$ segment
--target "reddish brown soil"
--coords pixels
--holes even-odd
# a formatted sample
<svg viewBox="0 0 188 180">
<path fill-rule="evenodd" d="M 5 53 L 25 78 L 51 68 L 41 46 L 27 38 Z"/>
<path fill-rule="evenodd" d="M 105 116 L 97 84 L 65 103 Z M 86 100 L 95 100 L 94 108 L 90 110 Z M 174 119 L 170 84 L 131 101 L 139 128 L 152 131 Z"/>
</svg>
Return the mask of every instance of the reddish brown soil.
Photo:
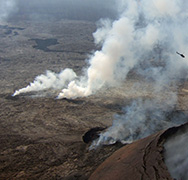
<svg viewBox="0 0 188 180">
<path fill-rule="evenodd" d="M 135 180 L 139 179 L 144 180 L 149 180 L 153 179 L 160 180 L 172 180 L 172 179 L 164 162 L 164 148 L 163 144 L 168 138 L 176 135 L 176 133 L 186 133 L 188 126 L 188 124 L 186 124 L 178 127 L 174 127 L 164 131 L 155 134 L 143 139 L 137 141 L 131 144 L 125 146 L 120 149 L 114 153 L 101 164 L 91 176 L 89 179 L 92 180 L 112 180 L 116 179 L 121 180 Z"/>
</svg>

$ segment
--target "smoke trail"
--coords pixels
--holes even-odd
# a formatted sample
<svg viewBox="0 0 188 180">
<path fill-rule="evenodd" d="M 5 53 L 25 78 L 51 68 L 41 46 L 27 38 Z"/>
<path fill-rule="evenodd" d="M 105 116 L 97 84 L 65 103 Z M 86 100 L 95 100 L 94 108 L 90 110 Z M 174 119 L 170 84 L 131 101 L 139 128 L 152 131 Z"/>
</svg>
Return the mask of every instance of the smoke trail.
<svg viewBox="0 0 188 180">
<path fill-rule="evenodd" d="M 0 21 L 6 20 L 6 19 L 9 15 L 11 13 L 15 11 L 16 9 L 16 1 L 14 0 L 0 0 Z"/>
<path fill-rule="evenodd" d="M 182 69 L 188 64 L 186 60 L 177 56 L 176 51 L 187 53 L 187 31 L 186 33 L 188 17 L 187 19 L 187 8 L 188 3 L 182 0 L 181 1 L 157 0 L 153 1 L 145 0 L 141 1 L 135 0 L 125 0 L 124 3 L 126 8 L 118 20 L 111 23 L 110 21 L 103 22 L 101 26 L 94 35 L 96 43 L 104 43 L 100 51 L 96 51 L 89 61 L 90 65 L 86 73 L 87 81 L 80 83 L 71 82 L 70 86 L 66 89 L 62 90 L 58 97 L 61 98 L 75 98 L 81 96 L 87 96 L 92 94 L 106 85 L 111 86 L 116 86 L 118 82 L 125 80 L 128 73 L 134 68 L 135 68 L 138 73 L 148 77 L 146 78 L 154 78 L 159 80 L 163 84 L 171 79 L 179 77 L 182 75 Z"/>
<path fill-rule="evenodd" d="M 165 148 L 165 162 L 172 177 L 175 179 L 187 180 L 188 178 L 188 173 L 187 169 L 188 165 L 188 151 L 186 142 L 188 141 L 188 133 L 186 132 L 186 133 L 182 134 L 184 133 L 177 134 L 174 138 L 174 136 L 166 142 L 164 146 Z"/>
<path fill-rule="evenodd" d="M 154 86 L 153 94 L 153 99 L 146 100 L 146 98 L 141 100 L 136 100 L 129 106 L 124 109 L 124 115 L 117 115 L 111 127 L 105 132 L 101 134 L 99 139 L 92 144 L 90 148 L 95 148 L 103 144 L 110 144 L 119 141 L 123 143 L 127 143 L 137 139 L 142 138 L 162 129 L 183 123 L 185 120 L 181 121 L 177 116 L 176 121 L 167 119 L 167 115 L 176 108 L 178 95 L 177 94 L 178 85 L 182 79 L 186 80 L 187 78 L 188 62 L 185 55 L 185 59 L 176 55 L 176 50 L 187 54 L 188 37 L 186 32 L 188 19 L 188 12 L 186 8 L 188 3 L 182 0 L 181 1 L 157 0 L 151 1 L 145 0 L 139 1 L 133 0 L 135 1 L 126 0 L 125 3 L 126 9 L 121 16 L 120 19 L 112 23 L 112 27 L 105 37 L 103 47 L 100 53 L 103 53 L 107 56 L 113 52 L 108 51 L 107 55 L 105 50 L 111 47 L 110 41 L 114 45 L 112 49 L 117 53 L 114 58 L 112 54 L 112 64 L 110 71 L 111 79 L 103 78 L 104 82 L 102 83 L 110 83 L 117 79 L 119 80 L 126 79 L 126 75 L 134 68 L 134 72 L 143 77 L 146 81 L 153 82 Z M 88 75 L 88 85 L 91 81 L 90 75 Z M 102 67 L 106 67 L 106 62 L 100 61 L 104 66 Z M 91 70 L 94 62 L 93 58 L 91 61 Z M 114 43 L 113 39 L 117 39 L 116 43 Z M 116 30 L 117 24 L 119 25 Z M 126 28 L 121 26 L 127 26 Z"/>
<path fill-rule="evenodd" d="M 61 93 L 58 96 L 59 99 L 64 98 L 73 98 L 89 96 L 102 88 L 106 86 L 116 86 L 126 79 L 128 73 L 134 68 L 135 72 L 143 76 L 148 79 L 157 79 L 157 84 L 165 84 L 175 78 L 176 79 L 186 75 L 185 73 L 188 62 L 186 59 L 181 59 L 181 57 L 176 54 L 176 51 L 187 53 L 187 29 L 188 25 L 187 10 L 188 3 L 183 0 L 180 1 L 160 0 L 151 1 L 147 0 L 123 0 L 119 2 L 125 7 L 125 11 L 121 14 L 119 19 L 113 22 L 107 21 L 102 21 L 101 26 L 94 34 L 95 42 L 103 45 L 100 51 L 96 51 L 90 59 L 89 62 L 89 67 L 84 77 L 80 77 L 80 80 L 70 82 L 67 89 L 63 89 Z M 157 88 L 164 87 L 158 85 Z M 84 82 L 83 79 L 87 79 Z"/>
<path fill-rule="evenodd" d="M 13 95 L 14 96 L 18 95 L 22 93 L 25 93 L 33 91 L 40 91 L 52 88 L 53 89 L 60 89 L 64 88 L 67 83 L 68 83 L 72 80 L 76 78 L 76 76 L 75 72 L 71 69 L 66 69 L 57 74 L 55 73 L 50 71 L 46 71 L 46 73 L 44 76 L 43 74 L 36 77 L 34 81 L 34 82 L 31 83 L 26 87 L 16 91 L 15 92 Z"/>
<path fill-rule="evenodd" d="M 94 149 L 102 145 L 113 144 L 117 142 L 120 142 L 124 144 L 133 142 L 134 141 L 145 137 L 161 130 L 187 122 L 187 116 L 181 114 L 174 114 L 172 118 L 170 116 L 175 107 L 177 100 L 177 96 L 171 93 L 166 95 L 168 96 L 167 101 L 163 101 L 160 97 L 153 99 L 142 99 L 134 100 L 130 106 L 125 107 L 123 111 L 123 115 L 115 115 L 115 118 L 111 127 L 108 128 L 106 132 L 100 134 L 99 140 L 94 141 L 90 147 L 90 149 Z"/>
<path fill-rule="evenodd" d="M 125 107 L 124 111 L 124 115 L 116 115 L 115 119 L 111 127 L 105 132 L 101 134 L 98 140 L 93 142 L 91 149 L 103 144 L 110 144 L 120 140 L 123 143 L 128 143 L 140 138 L 144 137 L 157 131 L 174 125 L 183 123 L 185 121 L 178 117 L 171 119 L 167 118 L 167 114 L 172 112 L 176 107 L 178 96 L 176 91 L 179 87 L 178 84 L 182 79 L 186 80 L 188 77 L 188 62 L 187 58 L 188 50 L 188 36 L 187 32 L 188 26 L 188 1 L 182 0 L 121 0 L 124 9 L 118 19 L 113 22 L 109 20 L 101 21 L 100 26 L 94 34 L 95 42 L 103 46 L 100 50 L 95 52 L 89 60 L 89 66 L 85 75 L 76 80 L 74 75 L 72 80 L 68 85 L 67 89 L 63 89 L 57 98 L 70 98 L 85 97 L 95 93 L 102 88 L 106 86 L 117 86 L 126 80 L 127 76 L 131 71 L 145 79 L 145 81 L 153 82 L 154 86 L 153 95 L 153 99 L 148 99 L 144 98 L 133 101 L 130 106 Z M 45 78 L 51 82 L 49 86 L 46 84 L 46 80 L 41 83 L 41 79 L 37 79 L 27 87 L 15 92 L 14 95 L 33 90 L 39 90 L 53 87 L 57 78 Z"/>
</svg>

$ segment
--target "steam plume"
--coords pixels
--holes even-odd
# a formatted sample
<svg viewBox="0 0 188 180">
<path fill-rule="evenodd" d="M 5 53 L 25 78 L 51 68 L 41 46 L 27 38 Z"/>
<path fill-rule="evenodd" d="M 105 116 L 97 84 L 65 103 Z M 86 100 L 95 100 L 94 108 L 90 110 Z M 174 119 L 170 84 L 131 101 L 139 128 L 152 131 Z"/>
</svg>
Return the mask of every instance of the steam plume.
<svg viewBox="0 0 188 180">
<path fill-rule="evenodd" d="M 149 135 L 159 131 L 163 129 L 167 129 L 169 127 L 175 126 L 187 122 L 187 117 L 183 114 L 174 114 L 172 118 L 170 115 L 174 109 L 175 103 L 177 102 L 176 95 L 171 93 L 167 95 L 169 99 L 164 102 L 158 97 L 154 99 L 141 99 L 135 100 L 128 106 L 123 109 L 124 114 L 119 115 L 115 115 L 115 117 L 112 126 L 108 128 L 106 132 L 100 134 L 99 140 L 94 141 L 90 148 L 91 149 L 95 149 L 95 148 L 105 144 L 113 144 L 117 142 L 120 142 L 124 144 L 133 142 L 134 141 L 145 137 Z"/>
<path fill-rule="evenodd" d="M 72 98 L 88 96 L 94 93 L 105 85 L 112 86 L 116 86 L 117 82 L 121 82 L 126 79 L 127 75 L 134 67 L 138 73 L 148 78 L 152 78 L 156 79 L 162 83 L 169 81 L 169 79 L 178 78 L 182 75 L 182 69 L 188 64 L 186 59 L 180 59 L 176 53 L 177 50 L 186 54 L 187 50 L 187 11 L 186 7 L 188 3 L 182 0 L 178 1 L 160 0 L 151 1 L 147 0 L 140 1 L 136 0 L 124 0 L 125 11 L 121 15 L 119 19 L 111 23 L 110 21 L 103 21 L 101 27 L 94 34 L 96 44 L 97 43 L 104 43 L 100 51 L 96 51 L 89 61 L 90 65 L 86 74 L 87 79 L 86 82 L 71 82 L 68 89 L 63 89 L 58 98 Z"/>
<path fill-rule="evenodd" d="M 145 79 L 145 81 L 153 82 L 154 89 L 153 92 L 153 99 L 146 100 L 146 98 L 136 100 L 124 109 L 125 115 L 117 116 L 114 121 L 112 126 L 105 133 L 101 134 L 98 142 L 94 142 L 93 146 L 102 144 L 106 142 L 112 143 L 116 141 L 127 142 L 143 137 L 161 129 L 177 124 L 182 123 L 182 121 L 177 122 L 166 120 L 166 114 L 172 112 L 177 103 L 177 95 L 178 83 L 183 79 L 187 79 L 188 62 L 187 58 L 188 50 L 188 37 L 187 33 L 188 25 L 188 2 L 184 0 L 141 0 L 123 0 L 122 2 L 124 9 L 118 19 L 113 22 L 109 20 L 101 21 L 101 25 L 94 34 L 95 42 L 102 45 L 101 50 L 95 52 L 89 61 L 89 66 L 85 75 L 76 80 L 74 75 L 67 88 L 63 89 L 57 98 L 70 98 L 85 97 L 95 93 L 97 91 L 106 86 L 117 86 L 126 80 L 128 73 L 131 71 Z M 36 80 L 27 87 L 15 92 L 14 95 L 32 90 L 40 90 L 52 87 L 56 80 L 50 80 L 55 78 L 46 78 L 51 81 L 50 86 L 46 85 L 45 81 L 41 83 L 39 77 L 39 84 L 37 77 Z M 166 96 L 164 92 L 169 92 Z M 182 58 L 179 54 L 183 54 Z"/>
<path fill-rule="evenodd" d="M 6 19 L 11 12 L 15 11 L 16 7 L 16 1 L 14 0 L 0 0 L 0 21 L 6 20 Z"/>
<path fill-rule="evenodd" d="M 68 98 L 73 99 L 73 98 L 89 96 L 105 86 L 116 86 L 125 80 L 129 72 L 134 68 L 135 72 L 143 76 L 148 79 L 154 79 L 157 83 L 156 90 L 162 88 L 165 83 L 170 83 L 171 79 L 176 79 L 188 76 L 183 72 L 187 69 L 188 62 L 186 58 L 182 59 L 176 53 L 176 51 L 183 52 L 186 57 L 187 47 L 187 30 L 188 26 L 187 9 L 188 3 L 183 0 L 176 0 L 172 1 L 168 0 L 157 0 L 153 1 L 145 0 L 140 1 L 138 0 L 124 0 L 120 2 L 125 8 L 119 19 L 112 22 L 108 20 L 106 21 L 102 21 L 101 26 L 94 34 L 95 40 L 96 43 L 103 44 L 101 50 L 95 52 L 89 61 L 89 67 L 87 70 L 85 75 L 76 81 L 70 82 L 67 89 L 63 89 L 61 93 L 58 96 L 59 99 L 64 98 Z M 87 79 L 84 82 L 83 79 Z"/>
<path fill-rule="evenodd" d="M 188 178 L 188 173 L 187 169 L 188 165 L 188 152 L 186 143 L 188 140 L 188 133 L 186 132 L 187 133 L 176 135 L 174 138 L 174 136 L 165 143 L 165 162 L 172 177 L 175 179 L 187 180 Z"/>
<path fill-rule="evenodd" d="M 46 71 L 46 73 L 44 76 L 43 74 L 36 77 L 34 81 L 34 82 L 31 83 L 26 87 L 16 91 L 15 92 L 13 95 L 14 96 L 18 95 L 22 93 L 25 93 L 33 91 L 40 91 L 52 88 L 53 89 L 62 89 L 67 83 L 76 78 L 76 76 L 75 72 L 71 69 L 66 69 L 57 74 L 55 73 L 50 71 Z"/>
<path fill-rule="evenodd" d="M 96 52 L 91 61 L 91 65 L 88 71 L 88 77 L 87 88 L 90 88 L 90 92 L 97 87 L 97 91 L 102 86 L 95 86 L 99 81 L 100 85 L 106 84 L 115 85 L 114 80 L 125 80 L 128 73 L 134 68 L 134 72 L 144 78 L 148 83 L 152 81 L 154 87 L 152 100 L 144 98 L 136 100 L 124 109 L 124 115 L 117 115 L 111 127 L 105 132 L 101 134 L 99 139 L 92 144 L 91 149 L 103 144 L 110 144 L 120 140 L 123 143 L 127 143 L 137 139 L 142 138 L 159 130 L 185 122 L 185 118 L 183 121 L 178 117 L 174 120 L 167 118 L 167 114 L 171 113 L 177 106 L 177 92 L 178 86 L 182 79 L 187 79 L 188 62 L 186 58 L 188 41 L 188 37 L 186 32 L 188 19 L 187 2 L 183 0 L 178 1 L 160 0 L 151 1 L 147 0 L 137 1 L 139 0 L 128 0 L 123 2 L 126 8 L 120 17 L 120 19 L 112 23 L 111 29 L 104 27 L 105 29 L 109 29 L 108 33 L 100 40 L 104 43 L 101 52 Z M 176 50 L 183 52 L 185 59 L 177 55 Z M 95 72 L 98 76 L 91 76 L 91 72 Z M 104 32 L 100 30 L 96 33 Z M 67 94 L 62 94 L 63 98 Z M 102 57 L 98 57 L 98 53 Z M 105 72 L 101 70 L 105 68 Z"/>
</svg>

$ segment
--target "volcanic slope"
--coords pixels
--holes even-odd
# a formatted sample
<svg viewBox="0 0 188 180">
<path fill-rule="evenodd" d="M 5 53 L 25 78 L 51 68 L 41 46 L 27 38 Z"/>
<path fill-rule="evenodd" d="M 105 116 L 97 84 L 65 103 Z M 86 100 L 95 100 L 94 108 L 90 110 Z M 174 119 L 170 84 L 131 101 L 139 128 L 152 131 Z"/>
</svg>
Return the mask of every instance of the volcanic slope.
<svg viewBox="0 0 188 180">
<path fill-rule="evenodd" d="M 112 180 L 116 179 L 121 180 L 125 179 L 130 180 L 144 179 L 145 180 L 155 179 L 160 180 L 166 179 L 167 180 L 171 180 L 173 179 L 168 171 L 167 167 L 164 161 L 164 154 L 165 150 L 164 148 L 164 144 L 168 139 L 181 133 L 185 133 L 187 129 L 188 124 L 177 127 L 170 128 L 164 131 L 159 132 L 148 137 L 137 141 L 131 144 L 127 145 L 123 147 L 117 151 L 103 162 L 91 176 L 89 179 L 92 180 Z"/>
</svg>

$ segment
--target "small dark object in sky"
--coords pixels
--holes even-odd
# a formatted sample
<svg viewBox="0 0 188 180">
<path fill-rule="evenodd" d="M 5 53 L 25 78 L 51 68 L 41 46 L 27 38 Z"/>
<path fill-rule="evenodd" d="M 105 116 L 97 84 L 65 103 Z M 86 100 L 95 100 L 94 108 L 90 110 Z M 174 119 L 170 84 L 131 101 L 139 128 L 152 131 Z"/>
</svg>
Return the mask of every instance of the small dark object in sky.
<svg viewBox="0 0 188 180">
<path fill-rule="evenodd" d="M 175 52 L 183 58 L 185 58 L 185 55 L 178 52 Z"/>
</svg>

